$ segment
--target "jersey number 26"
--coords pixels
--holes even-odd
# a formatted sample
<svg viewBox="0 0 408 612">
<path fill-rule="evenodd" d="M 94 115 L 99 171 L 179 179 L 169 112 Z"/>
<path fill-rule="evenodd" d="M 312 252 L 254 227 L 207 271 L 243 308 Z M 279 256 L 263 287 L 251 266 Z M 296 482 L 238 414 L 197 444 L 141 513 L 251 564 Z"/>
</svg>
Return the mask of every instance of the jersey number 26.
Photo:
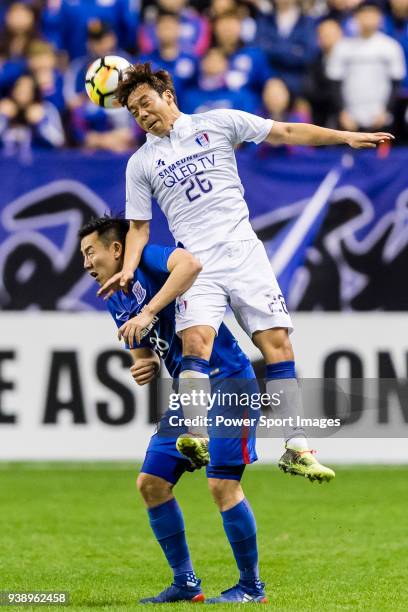
<svg viewBox="0 0 408 612">
<path fill-rule="evenodd" d="M 188 183 L 188 186 L 185 193 L 189 201 L 192 202 L 197 199 L 201 197 L 201 195 L 210 192 L 213 188 L 212 184 L 209 180 L 204 178 L 200 178 L 200 175 L 204 175 L 204 171 L 200 171 L 191 177 L 184 179 L 181 183 L 182 186 Z"/>
</svg>

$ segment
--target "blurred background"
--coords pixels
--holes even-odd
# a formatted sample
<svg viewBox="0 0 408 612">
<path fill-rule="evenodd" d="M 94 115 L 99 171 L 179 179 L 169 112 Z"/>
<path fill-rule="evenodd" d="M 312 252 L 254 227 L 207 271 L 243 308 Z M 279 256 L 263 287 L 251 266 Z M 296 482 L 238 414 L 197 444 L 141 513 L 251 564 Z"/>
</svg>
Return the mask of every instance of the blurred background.
<svg viewBox="0 0 408 612">
<path fill-rule="evenodd" d="M 95 282 L 84 273 L 76 235 L 80 226 L 95 214 L 124 214 L 125 170 L 129 156 L 145 139 L 127 110 L 104 110 L 90 103 L 84 89 L 84 75 L 92 60 L 109 53 L 167 68 L 175 80 L 181 110 L 191 114 L 217 108 L 239 109 L 283 121 L 299 121 L 348 130 L 388 130 L 396 135 L 395 146 L 356 152 L 340 148 L 308 148 L 244 144 L 236 153 L 253 226 L 264 243 L 295 321 L 294 342 L 300 376 L 316 379 L 365 379 L 355 391 L 358 407 L 351 406 L 347 457 L 344 439 L 319 439 L 325 460 L 359 462 L 408 462 L 407 434 L 408 412 L 408 286 L 405 278 L 408 267 L 408 0 L 360 3 L 356 0 L 237 0 L 139 2 L 135 0 L 34 0 L 23 2 L 1 0 L 0 17 L 0 459 L 141 459 L 154 422 L 155 390 L 136 387 L 129 375 L 130 358 L 116 339 L 114 326 L 97 296 Z M 156 205 L 152 227 L 152 242 L 173 243 L 164 217 Z M 260 456 L 265 462 L 277 459 L 281 443 L 276 440 L 260 440 Z M 256 365 L 260 356 L 229 314 L 230 325 Z M 336 406 L 322 402 L 322 416 L 336 415 Z"/>
</svg>

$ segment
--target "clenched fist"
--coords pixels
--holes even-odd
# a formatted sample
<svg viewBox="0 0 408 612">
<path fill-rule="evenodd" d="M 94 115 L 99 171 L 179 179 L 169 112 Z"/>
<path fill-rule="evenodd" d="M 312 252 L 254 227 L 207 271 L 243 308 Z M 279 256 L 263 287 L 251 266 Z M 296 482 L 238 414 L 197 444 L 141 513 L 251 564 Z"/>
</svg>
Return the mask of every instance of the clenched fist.
<svg viewBox="0 0 408 612">
<path fill-rule="evenodd" d="M 140 358 L 130 369 L 133 378 L 138 385 L 144 385 L 152 382 L 157 375 L 160 368 L 159 363 L 155 360 L 147 358 Z"/>
</svg>

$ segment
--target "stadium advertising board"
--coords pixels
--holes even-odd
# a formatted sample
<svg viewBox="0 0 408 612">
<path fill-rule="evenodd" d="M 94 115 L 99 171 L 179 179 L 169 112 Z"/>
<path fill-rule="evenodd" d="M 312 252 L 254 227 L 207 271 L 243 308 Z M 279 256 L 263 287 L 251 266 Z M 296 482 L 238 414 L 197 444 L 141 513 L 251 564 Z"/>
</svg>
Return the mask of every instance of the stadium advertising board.
<svg viewBox="0 0 408 612">
<path fill-rule="evenodd" d="M 0 319 L 0 459 L 142 459 L 149 436 L 153 433 L 158 399 L 155 390 L 137 386 L 129 376 L 130 356 L 116 339 L 115 330 L 109 316 L 102 313 L 65 314 L 59 313 L 3 313 Z M 297 358 L 298 372 L 303 381 L 304 394 L 311 385 L 320 399 L 325 386 L 322 377 L 337 378 L 340 384 L 353 376 L 355 386 L 344 389 L 352 412 L 346 435 L 328 435 L 327 431 L 319 432 L 315 444 L 326 460 L 341 461 L 345 458 L 344 449 L 347 444 L 347 462 L 408 461 L 408 452 L 404 438 L 408 427 L 406 375 L 408 359 L 407 334 L 402 332 L 407 326 L 405 314 L 337 314 L 311 313 L 294 315 L 295 331 L 293 337 Z M 271 461 L 278 457 L 281 441 L 262 432 L 258 444 L 260 460 Z M 230 327 L 255 364 L 259 363 L 256 350 L 234 320 L 229 318 Z M 326 393 L 327 401 L 322 401 L 316 409 L 321 416 L 334 416 L 342 408 L 332 404 L 333 396 Z"/>
<path fill-rule="evenodd" d="M 401 281 L 408 264 L 407 222 L 408 176 L 406 171 L 408 152 L 405 148 L 392 150 L 387 157 L 378 157 L 375 151 L 360 152 L 356 157 L 339 149 L 312 150 L 290 156 L 275 156 L 261 149 L 245 148 L 237 152 L 237 160 L 253 227 L 265 246 L 290 310 L 359 311 L 405 311 L 408 307 L 408 290 Z M 64 151 L 35 153 L 30 160 L 19 160 L 0 155 L 1 190 L 0 195 L 0 308 L 8 310 L 21 310 L 31 307 L 47 310 L 64 310 L 103 309 L 103 304 L 96 299 L 92 281 L 83 271 L 82 259 L 77 247 L 76 232 L 84 222 L 109 210 L 116 214 L 124 214 L 126 157 L 104 153 L 89 155 Z M 159 208 L 155 206 L 150 239 L 161 244 L 173 244 L 166 221 Z"/>
</svg>

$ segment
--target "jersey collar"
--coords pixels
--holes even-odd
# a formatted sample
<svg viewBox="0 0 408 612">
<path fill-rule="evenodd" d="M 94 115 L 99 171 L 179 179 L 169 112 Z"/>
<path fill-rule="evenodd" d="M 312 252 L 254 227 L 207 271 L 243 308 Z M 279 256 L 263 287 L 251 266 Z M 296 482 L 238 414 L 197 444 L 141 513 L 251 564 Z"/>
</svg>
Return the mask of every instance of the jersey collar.
<svg viewBox="0 0 408 612">
<path fill-rule="evenodd" d="M 191 116 L 183 113 L 182 112 L 176 120 L 173 125 L 173 130 L 171 130 L 171 133 L 175 133 L 177 136 L 180 132 L 180 131 L 186 128 L 190 125 L 192 120 Z M 148 133 L 146 135 L 146 141 L 150 143 L 161 141 L 164 137 L 158 136 Z"/>
<path fill-rule="evenodd" d="M 173 131 L 177 133 L 182 129 L 189 126 L 190 125 L 192 120 L 191 116 L 183 113 L 181 113 L 174 123 L 173 127 Z"/>
</svg>

